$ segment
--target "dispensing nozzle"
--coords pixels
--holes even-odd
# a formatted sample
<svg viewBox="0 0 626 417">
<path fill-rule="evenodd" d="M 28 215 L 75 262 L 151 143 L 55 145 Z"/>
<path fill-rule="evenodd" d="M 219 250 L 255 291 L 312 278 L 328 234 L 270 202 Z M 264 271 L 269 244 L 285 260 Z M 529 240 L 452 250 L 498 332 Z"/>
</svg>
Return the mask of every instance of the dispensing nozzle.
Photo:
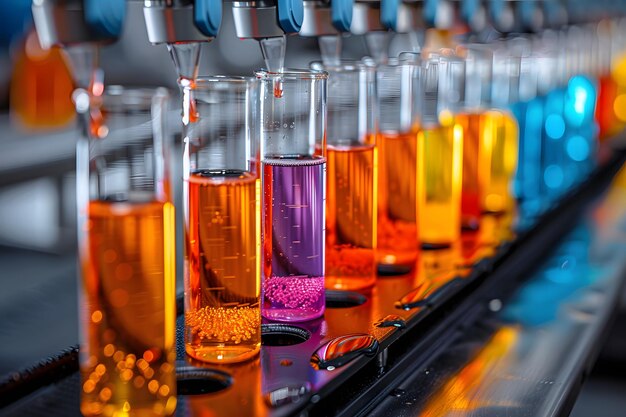
<svg viewBox="0 0 626 417">
<path fill-rule="evenodd" d="M 46 49 L 54 45 L 61 46 L 68 46 L 87 43 L 108 43 L 117 40 L 121 33 L 125 17 L 126 5 L 124 0 L 33 0 L 32 7 L 33 17 L 41 45 Z"/>
<path fill-rule="evenodd" d="M 327 65 L 339 65 L 341 54 L 341 35 L 349 32 L 352 19 L 352 13 L 354 0 L 304 0 L 304 17 L 301 29 L 299 35 L 305 37 L 317 37 L 319 44 L 323 62 Z"/>
<path fill-rule="evenodd" d="M 423 16 L 424 0 L 381 0 L 381 20 L 384 26 L 398 33 L 407 33 L 414 32 L 425 27 Z"/>
<path fill-rule="evenodd" d="M 63 47 L 67 54 L 75 81 L 78 87 L 87 89 L 92 84 L 98 61 L 98 45 L 115 42 L 120 36 L 125 18 L 126 8 L 125 0 L 33 0 L 32 11 L 35 25 L 40 42 L 45 49 L 54 45 Z"/>
<path fill-rule="evenodd" d="M 539 0 L 490 0 L 489 5 L 489 16 L 493 25 L 498 31 L 508 33 L 522 33 L 530 31 L 535 32 L 541 29 L 544 24 L 544 13 L 543 2 Z"/>
<path fill-rule="evenodd" d="M 166 43 L 175 65 L 178 75 L 182 78 L 195 79 L 197 75 L 202 43 L 212 41 L 217 35 L 220 27 L 222 15 L 222 0 L 144 0 L 144 15 L 149 41 L 153 44 L 159 44 Z"/>
<path fill-rule="evenodd" d="M 209 42 L 217 36 L 222 18 L 222 0 L 144 0 L 144 15 L 149 41 L 154 44 L 168 43 L 173 44 L 187 42 Z"/>
<path fill-rule="evenodd" d="M 236 33 L 239 38 L 244 39 L 256 39 L 258 40 L 268 38 L 281 37 L 287 34 L 298 33 L 302 25 L 304 12 L 302 0 L 261 0 L 259 1 L 237 1 L 233 2 L 232 11 L 234 19 Z"/>
<path fill-rule="evenodd" d="M 300 36 L 308 37 L 331 36 L 349 32 L 352 21 L 352 13 L 354 0 L 303 0 L 304 14 L 302 26 L 299 33 Z"/>
</svg>

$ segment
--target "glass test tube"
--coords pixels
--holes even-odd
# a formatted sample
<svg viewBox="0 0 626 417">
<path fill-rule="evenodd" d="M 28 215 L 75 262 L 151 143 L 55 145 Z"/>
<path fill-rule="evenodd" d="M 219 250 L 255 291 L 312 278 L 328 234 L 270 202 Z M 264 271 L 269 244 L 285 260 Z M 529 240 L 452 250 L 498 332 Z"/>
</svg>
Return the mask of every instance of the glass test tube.
<svg viewBox="0 0 626 417">
<path fill-rule="evenodd" d="M 453 122 L 454 98 L 459 97 L 464 69 L 464 62 L 457 57 L 432 55 L 424 64 L 423 88 L 422 123 L 418 137 L 418 171 L 420 188 L 418 186 L 418 213 L 420 237 L 423 249 L 436 249 L 448 247 L 460 238 L 461 226 L 461 194 L 463 170 L 462 164 L 463 140 L 463 128 Z"/>
<path fill-rule="evenodd" d="M 601 21 L 597 24 L 596 35 L 596 43 L 598 62 L 598 92 L 597 105 L 595 116 L 599 129 L 598 135 L 600 141 L 608 138 L 615 133 L 614 127 L 619 123 L 613 106 L 616 98 L 618 85 L 611 73 L 611 66 L 613 58 L 613 46 L 616 42 L 618 36 L 617 29 L 617 21 L 606 19 Z"/>
<path fill-rule="evenodd" d="M 357 290 L 375 285 L 376 275 L 375 253 L 377 240 L 377 197 L 376 188 L 378 165 L 376 143 L 377 116 L 376 109 L 376 66 L 355 62 L 343 62 L 336 66 L 323 66 L 319 63 L 313 63 L 311 68 L 322 68 L 329 73 L 328 89 L 327 158 L 326 237 L 326 289 Z"/>
<path fill-rule="evenodd" d="M 517 133 L 517 126 L 511 114 L 505 109 L 506 105 L 498 107 L 492 100 L 492 88 L 495 78 L 493 74 L 494 58 L 492 47 L 478 44 L 470 44 L 458 48 L 460 53 L 465 57 L 465 89 L 463 94 L 461 111 L 455 117 L 455 122 L 463 127 L 463 177 L 462 200 L 462 226 L 467 229 L 476 229 L 481 212 L 499 213 L 509 210 L 511 206 L 510 184 L 512 175 L 515 169 Z M 508 88 L 508 84 L 500 87 Z"/>
<path fill-rule="evenodd" d="M 465 68 L 463 86 L 460 90 L 459 105 L 454 116 L 455 124 L 460 126 L 463 130 L 463 167 L 461 209 L 461 220 L 462 228 L 469 230 L 475 230 L 479 228 L 481 214 L 483 210 L 482 203 L 483 191 L 489 178 L 490 170 L 491 137 L 487 129 L 491 124 L 488 119 L 492 116 L 487 112 L 489 104 L 489 99 L 491 83 L 491 54 L 486 46 L 476 45 L 465 45 L 457 49 L 463 57 L 465 62 Z"/>
<path fill-rule="evenodd" d="M 260 182 L 257 170 L 254 128 L 257 83 L 253 77 L 199 77 L 195 82 L 183 79 L 183 118 L 185 143 L 184 160 L 185 228 L 186 232 L 185 259 L 185 349 L 190 356 L 202 361 L 216 363 L 240 362 L 254 356 L 260 351 Z"/>
<path fill-rule="evenodd" d="M 572 73 L 572 77 L 568 80 L 565 98 L 565 117 L 567 129 L 564 152 L 566 159 L 566 163 L 564 176 L 573 180 L 565 185 L 570 187 L 586 179 L 595 166 L 595 156 L 597 148 L 597 125 L 594 118 L 597 98 L 597 82 L 591 68 L 592 59 L 590 55 L 592 48 L 591 36 L 585 27 L 571 27 L 568 36 L 571 47 L 569 52 L 577 58 Z"/>
<path fill-rule="evenodd" d="M 174 207 L 170 201 L 166 160 L 165 115 L 168 100 L 166 90 L 134 90 L 111 85 L 102 96 L 92 97 L 82 89 L 76 90 L 74 97 L 78 113 L 86 121 L 87 135 L 79 140 L 77 148 L 77 181 L 80 271 L 82 287 L 80 292 L 81 376 L 81 412 L 85 415 L 172 415 L 176 406 L 175 343 L 175 302 Z"/>
<path fill-rule="evenodd" d="M 308 70 L 285 70 L 277 73 L 261 70 L 255 73 L 260 82 L 260 137 L 263 198 L 262 215 L 262 282 L 263 301 L 262 314 L 267 319 L 292 322 L 311 320 L 323 315 L 325 308 L 324 280 L 325 268 L 326 123 L 326 92 L 328 74 L 324 71 Z"/>
<path fill-rule="evenodd" d="M 494 45 L 492 67 L 492 85 L 490 101 L 493 108 L 489 112 L 493 115 L 488 120 L 485 134 L 491 136 L 491 150 L 490 171 L 488 179 L 483 195 L 483 207 L 484 211 L 493 213 L 510 212 L 515 208 L 515 201 L 512 188 L 517 167 L 518 155 L 518 142 L 519 130 L 517 121 L 510 110 L 511 103 L 517 100 L 517 85 L 515 72 L 508 54 L 501 45 Z"/>
<path fill-rule="evenodd" d="M 379 107 L 379 121 L 380 131 L 377 144 L 379 166 L 378 189 L 378 235 L 377 263 L 383 265 L 413 266 L 417 257 L 419 246 L 417 219 L 417 199 L 418 188 L 417 161 L 418 157 L 417 132 L 419 125 L 419 100 L 420 55 L 412 53 L 403 53 L 401 59 L 390 59 L 387 64 L 379 65 L 377 69 L 377 91 Z"/>
<path fill-rule="evenodd" d="M 564 155 L 563 151 L 566 129 L 564 114 L 564 103 L 566 90 L 564 86 L 567 81 L 561 69 L 567 51 L 561 51 L 558 45 L 558 35 L 546 31 L 538 43 L 535 54 L 537 55 L 536 60 L 539 72 L 538 93 L 543 101 L 544 110 L 541 143 L 541 182 L 546 199 L 551 202 L 559 198 L 566 189 L 563 167 Z"/>
<path fill-rule="evenodd" d="M 528 218 L 533 218 L 542 213 L 546 206 L 541 184 L 542 180 L 541 161 L 542 153 L 541 136 L 544 120 L 544 99 L 537 96 L 537 70 L 535 57 L 531 55 L 530 47 L 526 39 L 517 38 L 507 42 L 508 49 L 511 81 L 516 91 L 516 97 L 511 104 L 511 110 L 517 120 L 519 128 L 519 142 L 518 161 L 514 185 L 514 192 L 518 202 L 519 211 L 522 216 Z"/>
</svg>

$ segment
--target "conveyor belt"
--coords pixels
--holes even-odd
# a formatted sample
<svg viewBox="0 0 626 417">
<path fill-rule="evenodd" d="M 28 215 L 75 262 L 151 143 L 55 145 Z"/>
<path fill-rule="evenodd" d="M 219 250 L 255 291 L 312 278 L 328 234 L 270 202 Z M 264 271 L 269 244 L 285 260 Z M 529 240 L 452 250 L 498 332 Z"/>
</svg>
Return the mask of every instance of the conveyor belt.
<svg viewBox="0 0 626 417">
<path fill-rule="evenodd" d="M 179 342 L 180 391 L 177 415 L 297 415 L 303 412 L 312 415 L 353 415 L 373 411 L 382 414 L 397 407 L 393 399 L 404 400 L 406 412 L 412 415 L 418 411 L 410 406 L 426 407 L 427 403 L 450 378 L 477 355 L 485 341 L 511 338 L 503 324 L 508 307 L 497 315 L 489 310 L 490 300 L 504 300 L 526 280 L 578 221 L 585 210 L 606 188 L 624 160 L 624 153 L 615 153 L 587 182 L 529 228 L 519 232 L 513 240 L 503 240 L 486 243 L 478 236 L 466 238 L 465 244 L 447 251 L 433 251 L 423 255 L 422 261 L 413 273 L 395 277 L 381 277 L 373 290 L 365 295 L 333 293 L 325 318 L 299 325 L 300 329 L 294 331 L 266 328 L 263 340 L 265 345 L 258 359 L 244 364 L 226 367 L 194 368 L 187 364 Z M 8 416 L 78 415 L 79 387 L 75 352 L 69 352 L 13 378 L 0 384 L 0 399 L 9 404 L 0 414 Z M 378 339 L 378 352 L 372 356 L 360 355 L 346 365 L 332 370 L 314 370 L 310 363 L 311 355 L 323 344 L 347 333 L 369 333 Z M 421 370 L 430 370 L 451 354 L 457 365 L 442 368 L 436 383 L 431 386 L 419 384 L 419 392 L 405 395 L 399 383 L 423 376 Z M 487 217 L 483 230 L 490 230 L 493 236 L 506 236 L 506 219 Z M 376 322 L 392 313 L 405 328 L 375 326 Z M 626 206 L 613 200 L 611 192 L 598 207 L 614 210 Z M 572 387 L 565 387 L 558 399 L 573 391 Z M 613 273 L 615 283 L 622 280 L 616 269 Z M 598 223 L 591 229 L 595 233 L 603 230 Z M 597 340 L 598 333 L 589 333 L 589 340 Z M 458 346 L 472 348 L 460 353 Z M 613 221 L 619 220 L 620 212 L 616 212 Z M 567 408 L 554 402 L 552 407 Z M 473 338 L 463 339 L 464 334 L 470 334 Z M 606 224 L 609 229 L 616 224 Z"/>
</svg>

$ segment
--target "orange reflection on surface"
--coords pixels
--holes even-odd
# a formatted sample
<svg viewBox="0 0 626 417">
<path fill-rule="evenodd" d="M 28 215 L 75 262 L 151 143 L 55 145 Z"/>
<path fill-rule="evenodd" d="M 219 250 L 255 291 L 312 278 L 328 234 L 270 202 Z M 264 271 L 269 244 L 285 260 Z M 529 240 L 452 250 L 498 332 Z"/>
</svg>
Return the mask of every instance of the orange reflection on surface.
<svg viewBox="0 0 626 417">
<path fill-rule="evenodd" d="M 430 399 L 420 414 L 423 417 L 433 417 L 446 416 L 456 411 L 465 411 L 472 410 L 489 405 L 489 400 L 479 396 L 479 392 L 483 393 L 485 389 L 484 385 L 486 378 L 496 367 L 502 367 L 507 360 L 507 356 L 511 351 L 512 347 L 517 343 L 519 331 L 516 327 L 507 326 L 498 330 L 491 339 L 465 367 L 442 386 Z"/>
</svg>

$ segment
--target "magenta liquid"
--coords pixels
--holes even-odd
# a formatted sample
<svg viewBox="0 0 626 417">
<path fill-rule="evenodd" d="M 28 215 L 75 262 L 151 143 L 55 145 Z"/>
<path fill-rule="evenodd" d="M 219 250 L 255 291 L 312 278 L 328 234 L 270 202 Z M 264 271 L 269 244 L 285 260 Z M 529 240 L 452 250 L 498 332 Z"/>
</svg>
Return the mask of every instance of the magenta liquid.
<svg viewBox="0 0 626 417">
<path fill-rule="evenodd" d="M 325 308 L 324 282 L 325 264 L 325 184 L 326 162 L 324 158 L 284 158 L 262 160 L 263 176 L 263 229 L 262 233 L 263 255 L 263 316 L 272 320 L 293 322 L 310 320 L 322 316 Z"/>
</svg>

